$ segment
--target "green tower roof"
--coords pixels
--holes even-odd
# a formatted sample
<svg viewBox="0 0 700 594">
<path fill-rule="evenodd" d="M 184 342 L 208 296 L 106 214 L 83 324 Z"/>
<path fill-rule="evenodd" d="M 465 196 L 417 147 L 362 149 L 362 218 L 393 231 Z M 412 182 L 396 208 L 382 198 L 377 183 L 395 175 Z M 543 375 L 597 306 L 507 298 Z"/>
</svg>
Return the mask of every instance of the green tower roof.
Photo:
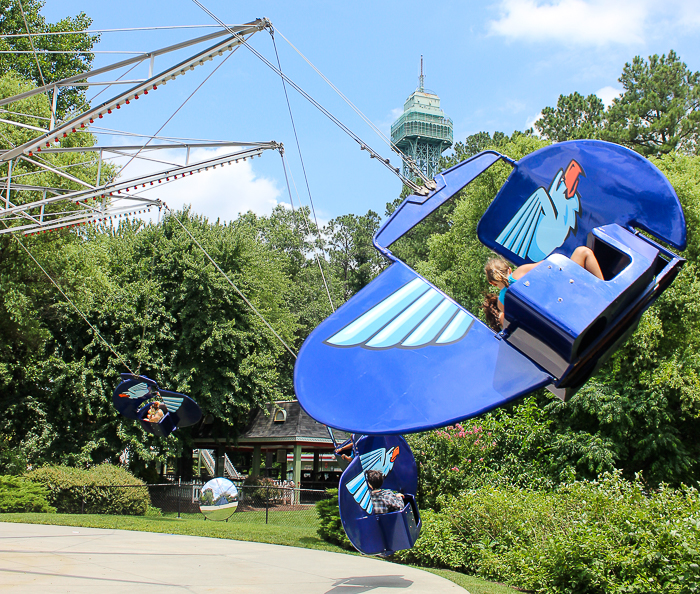
<svg viewBox="0 0 700 594">
<path fill-rule="evenodd" d="M 391 139 L 394 144 L 417 163 L 421 169 L 431 177 L 435 172 L 440 153 L 449 147 L 453 141 L 453 121 L 445 115 L 440 106 L 440 99 L 438 95 L 424 88 L 424 77 L 422 73 L 422 56 L 421 58 L 421 72 L 418 88 L 409 96 L 404 105 L 404 113 L 391 125 Z"/>
</svg>

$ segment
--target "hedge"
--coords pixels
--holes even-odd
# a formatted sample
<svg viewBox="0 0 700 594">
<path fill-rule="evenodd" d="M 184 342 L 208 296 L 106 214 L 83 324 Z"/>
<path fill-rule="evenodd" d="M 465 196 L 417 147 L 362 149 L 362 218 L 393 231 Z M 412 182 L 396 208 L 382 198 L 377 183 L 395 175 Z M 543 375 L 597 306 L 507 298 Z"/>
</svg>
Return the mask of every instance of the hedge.
<svg viewBox="0 0 700 594">
<path fill-rule="evenodd" d="M 45 487 L 41 486 L 21 477 L 13 476 L 0 476 L 0 513 L 45 513 L 56 512 L 55 508 L 51 507 L 47 499 L 48 491 Z"/>
<path fill-rule="evenodd" d="M 151 505 L 148 490 L 144 483 L 122 468 L 105 463 L 86 470 L 61 466 L 45 466 L 26 473 L 25 477 L 35 483 L 45 486 L 48 490 L 48 502 L 60 513 L 87 513 L 129 515 L 144 515 Z"/>
<path fill-rule="evenodd" d="M 537 592 L 561 594 L 579 593 L 614 594 L 688 593 L 700 591 L 700 496 L 694 488 L 669 489 L 665 487 L 649 494 L 640 478 L 630 483 L 616 474 L 606 474 L 597 481 L 582 481 L 562 486 L 550 492 L 532 491 L 510 487 L 486 487 L 443 500 L 440 512 L 422 511 L 423 531 L 414 548 L 397 554 L 397 560 L 433 567 L 445 567 Z"/>
<path fill-rule="evenodd" d="M 355 550 L 347 537 L 343 528 L 339 513 L 338 496 L 338 489 L 329 489 L 325 491 L 329 496 L 328 498 L 317 502 L 316 507 L 319 519 L 319 527 L 316 531 L 322 539 L 326 541 L 340 546 L 349 550 Z"/>
</svg>

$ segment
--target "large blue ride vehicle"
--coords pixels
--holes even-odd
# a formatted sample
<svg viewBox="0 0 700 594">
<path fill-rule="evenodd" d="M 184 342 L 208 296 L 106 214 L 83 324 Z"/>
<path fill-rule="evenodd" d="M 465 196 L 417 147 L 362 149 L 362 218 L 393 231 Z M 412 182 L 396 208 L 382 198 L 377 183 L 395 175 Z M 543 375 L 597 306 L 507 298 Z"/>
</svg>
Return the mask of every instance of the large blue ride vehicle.
<svg viewBox="0 0 700 594">
<path fill-rule="evenodd" d="M 671 283 L 685 261 L 670 249 L 686 249 L 686 225 L 679 199 L 667 179 L 649 160 L 626 148 L 601 141 L 583 140 L 548 145 L 516 162 L 494 151 L 484 151 L 435 177 L 436 188 L 426 196 L 409 195 L 374 236 L 374 245 L 392 264 L 314 330 L 303 344 L 295 368 L 295 390 L 301 404 L 311 416 L 326 425 L 353 433 L 391 435 L 427 430 L 473 417 L 545 386 L 564 400 L 580 388 L 636 328 L 643 313 Z M 480 242 L 516 265 L 541 262 L 504 294 L 505 329 L 496 333 L 392 254 L 389 246 L 499 160 L 512 165 L 513 171 L 478 224 Z M 597 258 L 604 277 L 602 281 L 568 259 L 578 246 L 589 246 Z"/>
</svg>

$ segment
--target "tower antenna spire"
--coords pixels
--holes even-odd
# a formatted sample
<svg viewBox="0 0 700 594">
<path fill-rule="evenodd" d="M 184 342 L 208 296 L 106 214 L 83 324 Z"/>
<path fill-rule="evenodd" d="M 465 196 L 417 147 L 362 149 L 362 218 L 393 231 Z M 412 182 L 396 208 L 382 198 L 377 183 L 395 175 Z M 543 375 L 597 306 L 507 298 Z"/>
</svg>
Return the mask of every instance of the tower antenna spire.
<svg viewBox="0 0 700 594">
<path fill-rule="evenodd" d="M 419 90 L 420 92 L 424 92 L 424 84 L 423 63 L 423 55 L 421 55 L 420 66 L 419 86 Z"/>
</svg>

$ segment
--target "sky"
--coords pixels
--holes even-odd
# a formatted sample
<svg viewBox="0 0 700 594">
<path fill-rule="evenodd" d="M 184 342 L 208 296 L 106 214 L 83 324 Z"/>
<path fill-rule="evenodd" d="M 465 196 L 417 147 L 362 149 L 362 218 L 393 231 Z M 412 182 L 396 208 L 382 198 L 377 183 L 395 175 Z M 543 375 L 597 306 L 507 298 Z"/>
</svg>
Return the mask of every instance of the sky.
<svg viewBox="0 0 700 594">
<path fill-rule="evenodd" d="M 545 106 L 554 106 L 560 94 L 596 94 L 608 104 L 622 91 L 618 79 L 626 62 L 638 55 L 645 57 L 675 50 L 692 71 L 700 71 L 700 3 L 695 0 L 548 0 L 417 1 L 387 2 L 251 1 L 197 0 L 225 23 L 235 25 L 266 16 L 276 29 L 275 42 L 283 72 L 366 143 L 397 166 L 401 165 L 384 140 L 341 99 L 305 60 L 311 62 L 386 136 L 417 84 L 422 54 L 426 88 L 439 95 L 444 113 L 453 119 L 455 142 L 480 131 L 509 133 L 530 128 Z M 96 130 L 99 144 L 138 143 L 123 133 L 166 136 L 231 141 L 274 141 L 283 143 L 290 178 L 291 198 L 278 151 L 265 151 L 262 157 L 179 180 L 152 192 L 175 209 L 187 204 L 211 220 L 229 221 L 248 209 L 265 216 L 278 204 L 309 205 L 309 189 L 320 224 L 346 213 L 361 215 L 371 209 L 383 216 L 386 204 L 400 195 L 402 182 L 292 88 L 287 87 L 294 123 L 293 127 L 280 77 L 244 46 L 226 60 L 208 62 L 100 122 L 104 129 Z M 83 11 L 93 19 L 92 29 L 209 25 L 216 23 L 194 0 L 96 2 L 84 0 L 48 0 L 42 12 L 50 23 Z M 208 33 L 214 29 L 178 29 L 102 33 L 93 66 L 99 67 L 133 55 L 108 52 L 146 52 Z M 251 46 L 273 63 L 278 60 L 270 33 L 261 31 L 248 40 Z M 160 71 L 208 45 L 202 45 L 155 59 L 155 71 Z M 163 167 L 155 162 L 122 161 L 124 178 Z M 183 163 L 185 154 L 161 150 L 156 157 L 163 161 Z M 220 148 L 194 150 L 189 160 L 213 156 Z M 146 78 L 147 61 L 126 76 Z M 95 99 L 94 105 L 116 94 L 112 87 Z M 92 87 L 87 94 L 91 97 L 101 89 Z"/>
</svg>

